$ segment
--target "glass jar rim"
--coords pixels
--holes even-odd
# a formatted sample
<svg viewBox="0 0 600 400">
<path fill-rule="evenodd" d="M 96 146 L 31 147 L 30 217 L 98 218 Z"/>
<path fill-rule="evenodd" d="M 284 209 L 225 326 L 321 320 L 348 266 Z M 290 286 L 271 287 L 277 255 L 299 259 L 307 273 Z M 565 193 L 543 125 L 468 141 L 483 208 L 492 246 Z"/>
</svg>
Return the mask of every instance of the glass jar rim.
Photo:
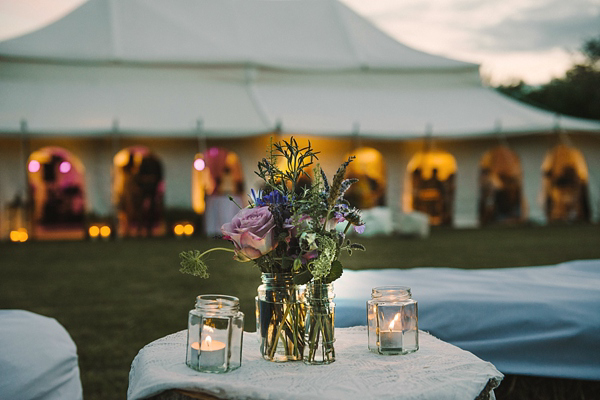
<svg viewBox="0 0 600 400">
<path fill-rule="evenodd" d="M 261 275 L 261 279 L 263 283 L 272 282 L 287 282 L 292 281 L 293 277 L 293 276 L 292 272 L 276 272 L 274 273 L 262 273 Z"/>
<path fill-rule="evenodd" d="M 206 294 L 197 296 L 196 301 L 196 308 L 199 309 L 216 312 L 222 312 L 238 310 L 239 308 L 239 298 L 233 296 L 216 294 Z"/>
<path fill-rule="evenodd" d="M 372 288 L 372 295 L 371 293 L 372 298 L 391 297 L 405 298 L 409 298 L 412 296 L 411 292 L 411 288 L 407 286 L 402 286 L 389 285 L 385 286 L 381 286 Z"/>
</svg>

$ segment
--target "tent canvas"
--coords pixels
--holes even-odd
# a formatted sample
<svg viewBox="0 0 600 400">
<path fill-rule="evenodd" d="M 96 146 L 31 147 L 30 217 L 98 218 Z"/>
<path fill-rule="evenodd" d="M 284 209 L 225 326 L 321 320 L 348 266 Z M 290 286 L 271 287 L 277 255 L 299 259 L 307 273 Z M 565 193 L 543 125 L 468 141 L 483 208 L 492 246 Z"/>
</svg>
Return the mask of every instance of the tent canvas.
<svg viewBox="0 0 600 400">
<path fill-rule="evenodd" d="M 360 124 L 360 136 L 395 140 L 421 136 L 428 125 L 440 136 L 484 135 L 497 131 L 499 124 L 506 133 L 545 131 L 553 129 L 557 123 L 554 115 L 515 102 L 481 85 L 477 65 L 420 52 L 397 42 L 336 0 L 222 0 L 181 0 L 167 3 L 157 0 L 90 0 L 60 20 L 35 32 L 0 43 L 0 89 L 3 94 L 0 109 L 0 134 L 19 131 L 21 120 L 27 120 L 29 131 L 43 133 L 105 133 L 111 131 L 114 119 L 126 132 L 195 135 L 196 120 L 202 119 L 207 134 L 246 136 L 273 129 L 280 123 L 290 132 L 342 136 L 352 135 L 355 126 Z M 600 124 L 564 117 L 559 124 L 566 129 L 598 131 Z"/>
<path fill-rule="evenodd" d="M 456 224 L 476 225 L 477 167 L 480 155 L 500 137 L 510 137 L 513 144 L 522 147 L 527 195 L 529 206 L 543 219 L 539 204 L 540 167 L 552 133 L 559 127 L 581 137 L 588 162 L 600 159 L 600 147 L 587 137 L 600 133 L 600 123 L 560 116 L 515 102 L 482 85 L 477 65 L 419 52 L 396 41 L 336 0 L 179 0 L 167 3 L 157 0 L 90 0 L 64 18 L 33 33 L 0 43 L 0 141 L 4 173 L 0 173 L 1 200 L 5 204 L 17 193 L 25 190 L 24 174 L 15 172 L 24 167 L 22 151 L 60 140 L 81 158 L 87 168 L 88 209 L 102 214 L 111 212 L 109 187 L 111 157 L 116 153 L 115 144 L 140 143 L 156 147 L 166 164 L 166 207 L 190 207 L 190 166 L 200 139 L 235 149 L 243 160 L 247 186 L 252 186 L 255 160 L 263 155 L 264 135 L 272 131 L 321 138 L 327 150 L 323 152 L 324 164 L 338 165 L 342 150 L 349 151 L 358 143 L 371 145 L 384 153 L 388 166 L 387 204 L 400 212 L 404 171 L 412 153 L 420 147 L 418 139 L 428 136 L 455 154 L 459 170 L 456 205 Z M 598 200 L 597 164 L 590 166 L 590 196 Z"/>
</svg>

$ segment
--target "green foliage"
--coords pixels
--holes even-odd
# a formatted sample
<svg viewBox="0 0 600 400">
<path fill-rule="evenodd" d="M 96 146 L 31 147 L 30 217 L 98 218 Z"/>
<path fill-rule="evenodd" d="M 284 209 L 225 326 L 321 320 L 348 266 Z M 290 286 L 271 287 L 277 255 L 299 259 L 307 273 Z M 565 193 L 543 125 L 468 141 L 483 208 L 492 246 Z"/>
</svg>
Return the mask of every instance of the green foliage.
<svg viewBox="0 0 600 400">
<path fill-rule="evenodd" d="M 296 190 L 296 185 L 301 176 L 306 174 L 305 169 L 311 166 L 318 157 L 319 152 L 314 152 L 309 141 L 307 146 L 303 147 L 299 147 L 297 141 L 292 137 L 289 142 L 284 140 L 280 143 L 275 143 L 271 142 L 269 153 L 269 158 L 264 159 L 258 163 L 258 171 L 254 172 L 272 189 L 277 190 L 285 195 L 292 195 Z M 284 158 L 286 166 L 286 172 L 282 171 L 277 165 L 277 158 Z"/>
<path fill-rule="evenodd" d="M 330 281 L 341 277 L 341 263 L 335 262 L 343 249 L 352 254 L 352 248 L 344 245 L 344 236 L 350 227 L 364 225 L 358 210 L 350 208 L 343 195 L 357 179 L 344 179 L 347 166 L 356 157 L 351 157 L 339 167 L 330 185 L 319 164 L 313 168 L 314 176 L 312 183 L 298 191 L 297 185 L 301 177 L 310 177 L 305 170 L 313 165 L 319 153 L 312 149 L 310 141 L 302 148 L 298 143 L 292 136 L 289 141 L 271 142 L 266 157 L 259 161 L 256 173 L 264 182 L 267 187 L 264 191 L 252 192 L 249 208 L 263 208 L 243 211 L 244 216 L 254 213 L 268 216 L 269 229 L 260 240 L 265 246 L 261 250 L 238 243 L 240 238 L 226 237 L 234 246 L 236 250 L 216 248 L 203 252 L 191 251 L 181 253 L 181 272 L 208 278 L 207 267 L 202 258 L 210 251 L 225 250 L 234 252 L 236 261 L 251 261 L 263 272 L 291 272 L 297 281 L 305 283 L 312 279 Z M 244 226 L 235 228 L 252 233 L 251 229 L 260 228 L 253 225 L 254 218 L 240 217 L 239 224 Z M 338 233 L 335 226 L 342 221 L 347 221 L 344 233 Z"/>
<path fill-rule="evenodd" d="M 582 53 L 587 57 L 583 63 L 574 65 L 563 78 L 557 78 L 546 84 L 536 87 L 527 85 L 522 81 L 516 84 L 501 86 L 495 88 L 500 92 L 526 103 L 551 111 L 576 117 L 600 120 L 600 37 L 586 41 L 582 48 Z"/>
<path fill-rule="evenodd" d="M 294 275 L 293 278 L 293 282 L 298 285 L 302 285 L 306 284 L 311 281 L 313 277 L 310 271 L 308 270 L 304 270 L 299 273 Z"/>
<path fill-rule="evenodd" d="M 197 250 L 193 250 L 191 251 L 184 251 L 179 254 L 180 258 L 180 272 L 190 274 L 194 276 L 198 276 L 202 278 L 209 278 L 208 270 L 207 266 L 202 259 L 203 254 Z"/>
<path fill-rule="evenodd" d="M 352 155 L 348 160 L 341 165 L 334 176 L 328 195 L 327 203 L 329 207 L 333 207 L 343 195 L 348 188 L 353 183 L 357 181 L 356 179 L 348 180 L 344 180 L 345 175 L 347 166 L 356 158 Z"/>
<path fill-rule="evenodd" d="M 330 283 L 341 277 L 343 272 L 343 268 L 342 264 L 338 259 L 331 264 L 331 268 L 329 274 L 325 279 L 325 283 Z"/>
<path fill-rule="evenodd" d="M 583 53 L 591 63 L 596 63 L 600 61 L 600 35 L 598 38 L 590 39 L 583 44 L 582 51 Z"/>
</svg>

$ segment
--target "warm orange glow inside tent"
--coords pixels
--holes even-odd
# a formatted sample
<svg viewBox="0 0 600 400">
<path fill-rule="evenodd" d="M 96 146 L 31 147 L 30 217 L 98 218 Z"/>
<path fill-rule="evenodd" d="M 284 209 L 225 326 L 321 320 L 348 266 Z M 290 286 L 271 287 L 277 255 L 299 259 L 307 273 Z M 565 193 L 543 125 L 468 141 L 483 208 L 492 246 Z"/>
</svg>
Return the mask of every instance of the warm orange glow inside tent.
<svg viewBox="0 0 600 400">
<path fill-rule="evenodd" d="M 192 167 L 192 204 L 194 211 L 198 214 L 204 214 L 206 210 L 206 196 L 213 195 L 241 195 L 243 187 L 243 179 L 242 168 L 237 155 L 233 152 L 229 152 L 225 149 L 213 147 L 209 149 L 206 153 L 196 153 Z"/>
<path fill-rule="evenodd" d="M 201 158 L 205 164 L 198 162 L 194 168 L 203 166 L 202 171 L 194 171 L 193 176 L 192 194 L 195 211 L 202 210 L 202 200 L 204 203 L 205 227 L 207 235 L 221 234 L 221 225 L 229 221 L 239 210 L 238 206 L 229 199 L 230 195 L 240 206 L 248 203 L 245 198 L 243 172 L 241 163 L 237 154 L 224 148 L 216 147 L 211 147 L 202 154 L 196 155 L 195 162 Z"/>
<path fill-rule="evenodd" d="M 206 192 L 211 192 L 215 189 L 210 185 L 214 182 L 210 178 L 210 172 L 206 164 L 203 153 L 197 153 L 192 166 L 192 180 L 191 184 L 192 200 L 192 206 L 194 211 L 198 214 L 202 214 L 205 212 L 206 206 L 205 198 Z"/>
<path fill-rule="evenodd" d="M 113 158 L 113 197 L 117 210 L 119 224 L 118 231 L 118 236 L 151 236 L 165 234 L 164 211 L 163 204 L 164 200 L 165 184 L 163 177 L 162 163 L 158 157 L 147 148 L 143 146 L 132 146 L 119 151 Z"/>
<path fill-rule="evenodd" d="M 544 198 L 546 215 L 549 221 L 589 221 L 590 213 L 588 194 L 588 168 L 582 153 L 575 148 L 564 144 L 559 144 L 549 151 L 542 165 L 542 172 L 544 176 Z"/>
<path fill-rule="evenodd" d="M 498 145 L 486 152 L 480 162 L 479 187 L 479 217 L 480 223 L 485 224 L 493 222 L 515 222 L 520 221 L 524 218 L 525 208 L 522 192 L 523 180 L 521 164 L 519 158 L 516 153 L 506 146 Z"/>
<path fill-rule="evenodd" d="M 81 238 L 85 236 L 84 220 L 86 208 L 85 189 L 85 169 L 81 161 L 67 150 L 61 147 L 49 146 L 32 152 L 27 162 L 27 173 L 32 204 L 33 236 L 37 239 L 70 239 Z"/>
<path fill-rule="evenodd" d="M 430 216 L 430 225 L 452 225 L 455 184 L 455 176 L 457 169 L 455 158 L 450 153 L 440 150 L 427 150 L 414 155 L 408 164 L 405 184 L 404 207 L 406 211 L 414 210 L 424 212 Z"/>
<path fill-rule="evenodd" d="M 344 156 L 345 161 L 349 156 L 353 155 L 357 158 L 347 166 L 346 178 L 356 178 L 360 180 L 353 184 L 346 193 L 346 198 L 352 205 L 361 209 L 368 209 L 377 206 L 384 205 L 387 182 L 386 177 L 386 168 L 384 159 L 381 153 L 375 149 L 370 147 L 361 147 Z"/>
</svg>

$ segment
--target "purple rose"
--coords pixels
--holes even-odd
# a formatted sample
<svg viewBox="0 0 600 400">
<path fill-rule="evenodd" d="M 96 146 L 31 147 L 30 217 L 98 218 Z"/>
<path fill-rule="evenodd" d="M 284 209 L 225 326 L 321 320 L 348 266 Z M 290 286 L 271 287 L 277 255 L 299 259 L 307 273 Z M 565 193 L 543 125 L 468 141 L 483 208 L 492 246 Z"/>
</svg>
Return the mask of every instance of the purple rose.
<svg viewBox="0 0 600 400">
<path fill-rule="evenodd" d="M 234 244 L 236 252 L 236 258 L 240 261 L 246 261 L 256 259 L 271 251 L 278 245 L 274 238 L 275 221 L 267 206 L 262 207 L 248 208 L 241 209 L 233 218 L 231 222 L 224 224 L 221 228 L 222 234 Z"/>
</svg>

